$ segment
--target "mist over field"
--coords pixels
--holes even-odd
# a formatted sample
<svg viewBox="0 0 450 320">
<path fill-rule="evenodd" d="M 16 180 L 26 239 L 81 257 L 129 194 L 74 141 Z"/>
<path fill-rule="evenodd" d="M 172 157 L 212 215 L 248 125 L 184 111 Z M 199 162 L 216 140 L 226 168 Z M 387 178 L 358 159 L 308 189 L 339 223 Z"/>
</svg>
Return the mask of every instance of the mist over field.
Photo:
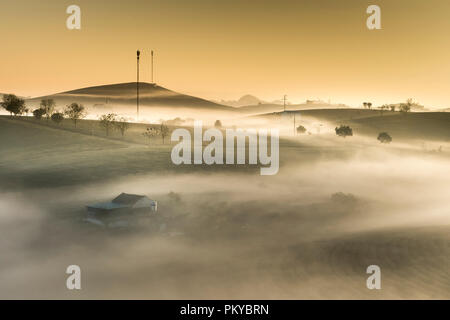
<svg viewBox="0 0 450 320">
<path fill-rule="evenodd" d="M 170 163 L 171 145 L 153 142 L 149 145 L 80 134 L 22 120 L 0 119 L 0 133 L 11 137 L 0 142 L 2 150 L 0 157 L 0 298 L 75 299 L 81 298 L 196 299 L 380 299 L 446 299 L 450 297 L 449 273 L 450 259 L 450 203 L 447 198 L 450 179 L 448 173 L 449 155 L 448 140 L 429 140 L 424 148 L 423 141 L 407 138 L 383 146 L 371 135 L 358 135 L 343 139 L 332 134 L 333 123 L 320 120 L 324 124 L 320 134 L 289 136 L 289 121 L 280 143 L 280 170 L 276 176 L 260 176 L 258 166 L 175 166 Z M 144 194 L 158 201 L 158 214 L 164 219 L 154 232 L 145 227 L 123 231 L 103 229 L 84 223 L 85 205 L 111 199 L 122 192 Z M 80 265 L 82 273 L 82 291 L 66 290 L 66 267 L 73 264 Z M 379 265 L 382 272 L 382 290 L 368 290 L 366 268 L 371 264 Z M 234 123 L 244 126 L 279 125 L 284 122 L 250 119 Z M 302 119 L 309 128 L 319 121 Z M 434 152 L 440 145 L 442 152 Z"/>
</svg>

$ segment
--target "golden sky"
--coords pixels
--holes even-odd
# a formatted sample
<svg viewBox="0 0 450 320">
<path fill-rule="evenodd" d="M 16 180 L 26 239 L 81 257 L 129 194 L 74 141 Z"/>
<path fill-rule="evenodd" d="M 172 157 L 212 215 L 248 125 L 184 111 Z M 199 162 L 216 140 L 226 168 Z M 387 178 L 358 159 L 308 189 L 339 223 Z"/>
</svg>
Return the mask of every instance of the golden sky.
<svg viewBox="0 0 450 320">
<path fill-rule="evenodd" d="M 159 84 L 173 90 L 211 99 L 236 99 L 245 94 L 253 94 L 265 100 L 279 99 L 286 93 L 292 103 L 314 98 L 357 105 L 364 101 L 371 101 L 377 104 L 403 101 L 410 97 L 430 107 L 450 107 L 450 18 L 450 1 L 446 0 L 272 0 L 176 0 L 68 0 L 0 0 L 0 92 L 14 93 L 27 96 L 38 96 L 93 85 L 135 81 L 135 52 L 138 48 L 143 51 L 141 72 L 143 81 L 150 81 L 149 53 L 152 48 L 156 53 L 155 77 Z M 369 31 L 366 27 L 366 9 L 371 3 L 381 6 L 382 30 Z M 82 29 L 78 31 L 66 29 L 66 8 L 72 4 L 80 5 L 82 15 Z"/>
</svg>

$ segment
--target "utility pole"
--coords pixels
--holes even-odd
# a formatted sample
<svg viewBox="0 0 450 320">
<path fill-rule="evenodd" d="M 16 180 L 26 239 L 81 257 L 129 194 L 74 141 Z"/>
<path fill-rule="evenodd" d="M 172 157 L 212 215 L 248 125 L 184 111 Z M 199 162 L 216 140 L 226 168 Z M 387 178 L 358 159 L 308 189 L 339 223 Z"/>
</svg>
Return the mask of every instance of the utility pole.
<svg viewBox="0 0 450 320">
<path fill-rule="evenodd" d="M 286 101 L 287 95 L 284 95 L 283 102 L 284 100 L 284 112 L 286 112 Z"/>
<path fill-rule="evenodd" d="M 140 52 L 138 49 L 137 54 L 137 122 L 139 119 L 139 66 L 140 56 Z"/>
<path fill-rule="evenodd" d="M 151 83 L 154 84 L 154 52 L 152 49 L 151 54 Z"/>
<path fill-rule="evenodd" d="M 294 137 L 296 134 L 296 115 L 294 111 Z"/>
</svg>

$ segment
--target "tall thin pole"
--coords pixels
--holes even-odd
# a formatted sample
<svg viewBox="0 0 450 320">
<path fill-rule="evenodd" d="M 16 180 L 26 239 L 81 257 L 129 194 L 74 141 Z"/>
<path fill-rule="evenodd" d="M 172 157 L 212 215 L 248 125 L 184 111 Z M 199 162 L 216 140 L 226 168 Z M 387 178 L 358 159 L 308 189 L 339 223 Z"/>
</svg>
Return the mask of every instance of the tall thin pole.
<svg viewBox="0 0 450 320">
<path fill-rule="evenodd" d="M 284 113 L 286 110 L 286 101 L 287 95 L 284 95 L 283 102 L 284 100 Z"/>
<path fill-rule="evenodd" d="M 296 134 L 296 115 L 294 111 L 294 137 Z"/>
<path fill-rule="evenodd" d="M 151 54 L 151 82 L 153 85 L 154 81 L 154 52 L 152 49 Z"/>
<path fill-rule="evenodd" d="M 139 120 L 139 66 L 140 56 L 140 52 L 138 49 L 137 54 L 137 120 Z"/>
</svg>

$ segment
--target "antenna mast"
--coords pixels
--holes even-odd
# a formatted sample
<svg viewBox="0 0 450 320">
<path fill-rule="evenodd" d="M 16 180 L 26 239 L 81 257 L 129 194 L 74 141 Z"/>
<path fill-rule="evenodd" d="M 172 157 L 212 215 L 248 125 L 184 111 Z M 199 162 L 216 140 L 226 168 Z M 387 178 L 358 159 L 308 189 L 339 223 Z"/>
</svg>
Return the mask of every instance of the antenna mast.
<svg viewBox="0 0 450 320">
<path fill-rule="evenodd" d="M 140 56 L 140 52 L 138 49 L 137 54 L 137 120 L 139 120 L 139 66 Z"/>
<path fill-rule="evenodd" d="M 154 52 L 152 49 L 151 54 L 151 83 L 154 84 Z"/>
</svg>

